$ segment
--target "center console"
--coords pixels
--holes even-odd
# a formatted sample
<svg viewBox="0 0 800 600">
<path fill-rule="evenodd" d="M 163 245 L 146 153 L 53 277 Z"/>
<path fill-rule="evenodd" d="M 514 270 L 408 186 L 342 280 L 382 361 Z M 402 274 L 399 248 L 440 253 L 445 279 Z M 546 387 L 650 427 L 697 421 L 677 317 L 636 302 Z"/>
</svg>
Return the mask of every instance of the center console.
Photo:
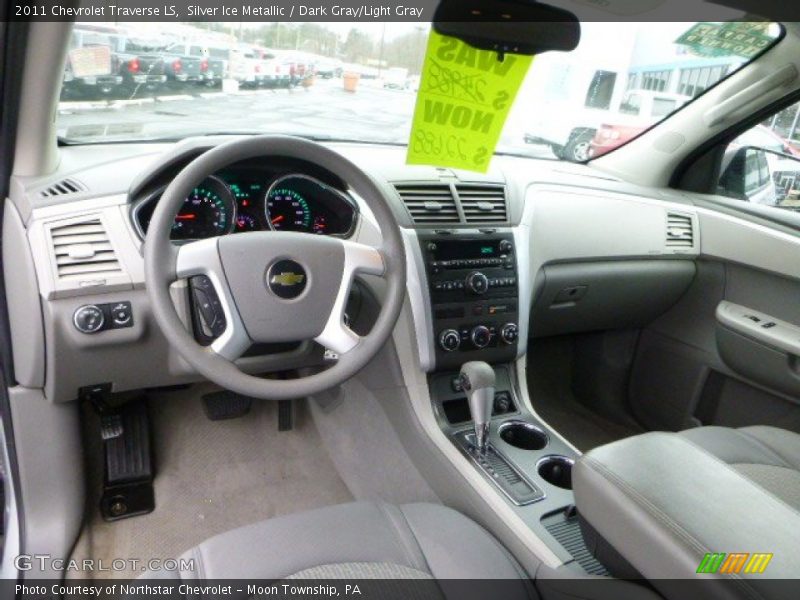
<svg viewBox="0 0 800 600">
<path fill-rule="evenodd" d="M 474 234 L 431 232 L 418 234 L 427 275 L 433 328 L 431 333 L 435 342 L 436 369 L 456 368 L 466 361 L 480 360 L 492 363 L 512 361 L 516 358 L 519 332 L 518 323 L 518 278 L 513 235 L 509 233 L 478 233 Z"/>
</svg>

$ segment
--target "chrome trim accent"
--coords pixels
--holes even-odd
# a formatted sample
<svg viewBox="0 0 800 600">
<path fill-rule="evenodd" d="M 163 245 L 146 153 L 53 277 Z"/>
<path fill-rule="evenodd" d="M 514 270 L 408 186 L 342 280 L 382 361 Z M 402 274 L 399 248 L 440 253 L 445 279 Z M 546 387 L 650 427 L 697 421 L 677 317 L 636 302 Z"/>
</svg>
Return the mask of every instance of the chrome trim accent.
<svg viewBox="0 0 800 600">
<path fill-rule="evenodd" d="M 342 279 L 333 307 L 323 330 L 314 340 L 326 348 L 332 350 L 337 354 L 341 355 L 355 348 L 362 338 L 357 334 L 345 323 L 344 316 L 347 301 L 354 277 L 358 273 L 362 273 L 381 276 L 385 273 L 385 263 L 379 250 L 370 246 L 352 241 L 340 240 L 344 250 L 344 263 Z"/>
<path fill-rule="evenodd" d="M 526 476 L 504 453 L 499 450 L 490 442 L 487 443 L 485 453 L 493 453 L 501 460 L 505 462 L 510 469 L 533 489 L 537 490 L 541 493 L 540 497 L 525 502 L 521 502 L 512 497 L 506 490 L 502 488 L 496 480 L 478 460 L 476 456 L 468 449 L 471 447 L 477 450 L 477 446 L 474 440 L 474 433 L 467 431 L 462 431 L 455 434 L 456 438 L 461 442 L 456 445 L 461 451 L 470 461 L 487 479 L 491 480 L 495 487 L 500 491 L 503 496 L 516 506 L 527 506 L 543 500 L 547 497 L 547 493 L 539 486 L 533 483 L 530 477 Z"/>
<path fill-rule="evenodd" d="M 415 325 L 414 329 L 420 365 L 423 372 L 431 372 L 435 367 L 435 352 L 433 334 L 433 322 L 430 296 L 421 248 L 416 230 L 401 228 L 406 252 L 407 274 L 407 291 L 412 314 Z"/>
</svg>

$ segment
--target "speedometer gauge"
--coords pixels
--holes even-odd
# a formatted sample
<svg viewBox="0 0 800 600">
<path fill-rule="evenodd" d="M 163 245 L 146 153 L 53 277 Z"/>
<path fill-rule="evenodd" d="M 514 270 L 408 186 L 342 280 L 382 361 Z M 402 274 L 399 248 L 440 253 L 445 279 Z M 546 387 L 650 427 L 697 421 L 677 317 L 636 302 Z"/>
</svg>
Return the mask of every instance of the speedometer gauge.
<svg viewBox="0 0 800 600">
<path fill-rule="evenodd" d="M 191 240 L 208 238 L 228 233 L 232 231 L 235 221 L 235 205 L 233 197 L 228 187 L 220 180 L 214 177 L 209 177 L 193 190 L 185 200 L 175 219 L 172 229 L 171 239 L 180 240 Z"/>
<path fill-rule="evenodd" d="M 266 197 L 265 208 L 267 220 L 273 230 L 311 232 L 312 220 L 312 215 L 307 199 L 290 187 L 281 185 L 280 181 L 271 187 Z"/>
</svg>

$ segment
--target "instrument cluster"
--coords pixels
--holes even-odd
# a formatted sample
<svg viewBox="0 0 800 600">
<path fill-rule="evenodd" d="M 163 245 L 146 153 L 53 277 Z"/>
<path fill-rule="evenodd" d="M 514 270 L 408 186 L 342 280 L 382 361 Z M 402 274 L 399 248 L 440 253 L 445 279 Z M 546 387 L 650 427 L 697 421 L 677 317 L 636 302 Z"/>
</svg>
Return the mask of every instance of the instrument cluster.
<svg viewBox="0 0 800 600">
<path fill-rule="evenodd" d="M 352 233 L 356 223 L 358 211 L 355 201 L 347 194 L 309 175 L 290 173 L 265 178 L 261 172 L 248 169 L 229 169 L 209 177 L 193 189 L 176 215 L 172 228 L 171 239 L 178 241 L 188 241 L 251 231 L 290 231 L 346 237 Z M 132 217 L 137 230 L 144 237 L 157 204 L 165 188 L 161 188 L 134 205 Z"/>
</svg>

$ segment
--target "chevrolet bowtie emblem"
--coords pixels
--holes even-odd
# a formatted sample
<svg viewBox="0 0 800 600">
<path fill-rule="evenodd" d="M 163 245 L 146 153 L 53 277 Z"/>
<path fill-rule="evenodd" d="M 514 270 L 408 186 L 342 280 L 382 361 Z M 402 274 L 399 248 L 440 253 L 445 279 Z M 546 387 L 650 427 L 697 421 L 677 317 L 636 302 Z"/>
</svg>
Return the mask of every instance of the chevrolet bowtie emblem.
<svg viewBox="0 0 800 600">
<path fill-rule="evenodd" d="M 271 284 L 275 284 L 283 286 L 294 286 L 302 283 L 305 279 L 305 275 L 291 272 L 281 272 L 281 273 L 273 275 L 270 281 Z"/>
</svg>

